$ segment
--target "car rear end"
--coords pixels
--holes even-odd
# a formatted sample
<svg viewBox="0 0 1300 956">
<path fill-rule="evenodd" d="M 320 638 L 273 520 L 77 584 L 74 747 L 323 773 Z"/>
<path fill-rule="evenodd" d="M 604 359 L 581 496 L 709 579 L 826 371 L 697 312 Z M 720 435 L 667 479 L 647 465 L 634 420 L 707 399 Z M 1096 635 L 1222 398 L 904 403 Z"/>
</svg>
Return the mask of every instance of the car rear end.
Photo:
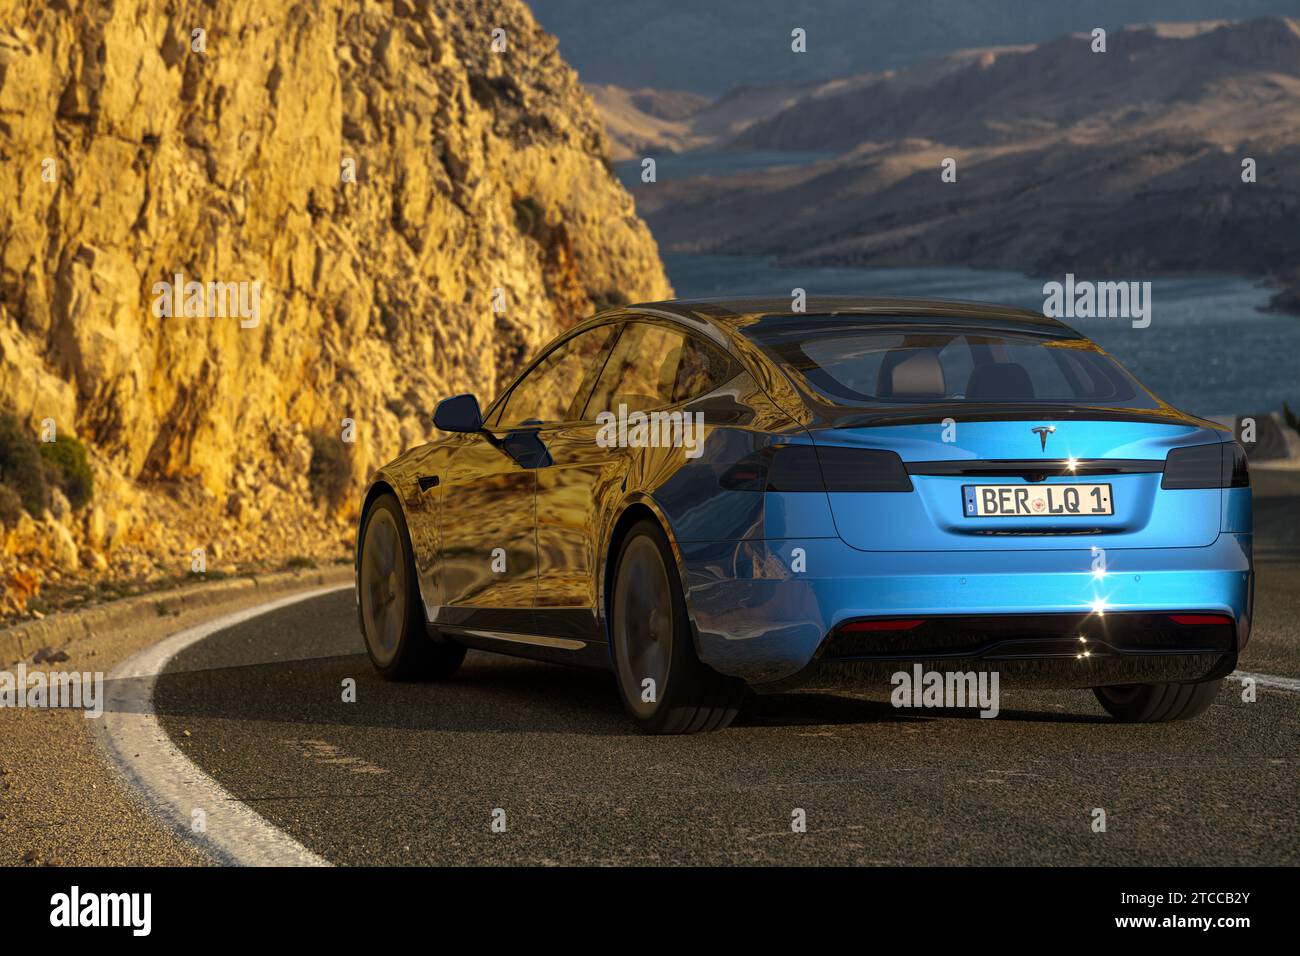
<svg viewBox="0 0 1300 956">
<path fill-rule="evenodd" d="M 764 495 L 763 531 L 726 557 L 729 568 L 784 567 L 789 573 L 744 576 L 732 590 L 706 575 L 693 574 L 701 654 L 711 665 L 767 689 L 881 681 L 917 661 L 943 670 L 994 669 L 1012 682 L 1037 686 L 1085 687 L 1213 680 L 1230 672 L 1249 636 L 1252 587 L 1250 489 L 1244 453 L 1225 430 L 1173 410 L 1148 393 L 1110 358 L 1071 330 L 948 317 L 778 317 L 745 333 L 786 373 L 809 410 L 803 429 L 746 458 L 744 478 Z"/>
</svg>

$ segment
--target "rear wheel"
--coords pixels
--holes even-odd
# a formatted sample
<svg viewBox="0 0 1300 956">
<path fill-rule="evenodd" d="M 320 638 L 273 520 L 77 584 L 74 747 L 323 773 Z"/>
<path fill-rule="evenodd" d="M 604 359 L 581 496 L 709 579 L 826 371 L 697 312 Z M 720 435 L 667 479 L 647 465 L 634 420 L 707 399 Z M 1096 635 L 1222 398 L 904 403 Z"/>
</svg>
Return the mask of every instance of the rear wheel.
<svg viewBox="0 0 1300 956">
<path fill-rule="evenodd" d="M 391 493 L 377 498 L 366 515 L 358 571 L 361 625 L 367 652 L 373 664 L 382 676 L 390 680 L 434 679 L 449 676 L 457 670 L 465 654 L 465 648 L 452 642 L 431 637 L 427 629 L 414 566 L 410 539 L 398 501 Z"/>
<path fill-rule="evenodd" d="M 1220 679 L 1191 684 L 1164 683 L 1115 686 L 1094 688 L 1094 693 L 1104 709 L 1120 722 L 1161 722 L 1191 719 L 1203 714 L 1215 700 L 1224 680 Z"/>
<path fill-rule="evenodd" d="M 681 734 L 720 729 L 730 724 L 738 712 L 746 690 L 743 682 L 719 674 L 702 664 L 695 654 L 683 591 L 667 538 L 656 523 L 646 518 L 630 528 L 619 549 L 610 605 L 614 661 L 618 685 L 624 706 L 643 731 L 658 734 Z"/>
</svg>

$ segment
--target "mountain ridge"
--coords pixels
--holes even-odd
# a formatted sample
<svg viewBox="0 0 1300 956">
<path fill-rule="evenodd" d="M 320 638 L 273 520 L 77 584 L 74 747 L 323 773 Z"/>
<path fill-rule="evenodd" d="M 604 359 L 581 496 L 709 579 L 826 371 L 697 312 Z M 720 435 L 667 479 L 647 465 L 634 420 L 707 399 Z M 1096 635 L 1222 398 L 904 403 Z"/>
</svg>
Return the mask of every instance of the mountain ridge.
<svg viewBox="0 0 1300 956">
<path fill-rule="evenodd" d="M 633 193 L 661 243 L 669 250 L 776 256 L 786 264 L 827 266 L 965 265 L 1042 274 L 1094 272 L 1099 274 L 1225 272 L 1277 277 L 1300 261 L 1300 232 L 1292 227 L 1300 196 L 1300 23 L 1279 17 L 1253 21 L 1135 28 L 1110 35 L 1107 54 L 1093 54 L 1079 35 L 972 61 L 887 97 L 888 76 L 800 103 L 747 127 L 732 145 L 793 152 L 828 139 L 844 151 L 821 162 L 720 177 L 637 185 Z M 955 160 L 956 182 L 941 181 L 941 163 Z M 1257 182 L 1243 182 L 1243 161 L 1254 160 Z"/>
<path fill-rule="evenodd" d="M 634 0 L 529 0 L 540 22 L 559 38 L 561 51 L 586 83 L 687 90 L 714 96 L 744 85 L 817 83 L 840 76 L 903 68 L 926 58 L 946 55 L 956 47 L 983 47 L 1042 43 L 1064 34 L 1086 32 L 1100 26 L 1112 32 L 1134 23 L 1208 20 L 1223 16 L 1224 0 L 1073 0 L 1069 3 L 1038 3 L 1021 0 L 877 0 L 867 5 L 855 0 L 819 0 L 815 3 L 792 3 L 787 0 L 715 0 L 707 5 L 690 0 L 659 0 L 651 8 Z M 1300 14 L 1296 0 L 1232 0 L 1230 16 L 1240 19 Z M 792 30 L 803 29 L 806 53 L 791 52 Z"/>
</svg>

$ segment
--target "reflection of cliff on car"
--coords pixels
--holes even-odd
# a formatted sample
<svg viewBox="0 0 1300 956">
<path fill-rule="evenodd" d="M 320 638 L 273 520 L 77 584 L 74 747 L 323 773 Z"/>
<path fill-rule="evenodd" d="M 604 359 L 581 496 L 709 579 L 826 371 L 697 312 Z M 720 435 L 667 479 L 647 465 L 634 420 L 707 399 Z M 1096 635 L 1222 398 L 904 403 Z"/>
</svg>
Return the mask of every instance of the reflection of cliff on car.
<svg viewBox="0 0 1300 956">
<path fill-rule="evenodd" d="M 565 333 L 482 414 L 473 395 L 441 403 L 434 422 L 451 436 L 407 452 L 378 472 L 366 495 L 358 536 L 357 585 L 361 626 L 372 662 L 387 677 L 446 676 L 470 647 L 614 670 L 626 709 L 645 730 L 671 733 L 715 729 L 733 720 L 744 692 L 841 683 L 886 689 L 891 675 L 920 661 L 952 670 L 997 670 L 1004 681 L 1037 686 L 1093 687 L 1104 708 L 1123 721 L 1187 718 L 1205 711 L 1248 638 L 1252 587 L 1250 493 L 1243 452 L 1223 428 L 1181 413 L 1155 398 L 1100 349 L 1064 324 L 1036 314 L 990 306 L 902 300 L 812 299 L 805 314 L 789 314 L 787 301 L 662 302 L 605 312 Z M 688 455 L 687 427 L 701 414 L 703 445 Z"/>
</svg>

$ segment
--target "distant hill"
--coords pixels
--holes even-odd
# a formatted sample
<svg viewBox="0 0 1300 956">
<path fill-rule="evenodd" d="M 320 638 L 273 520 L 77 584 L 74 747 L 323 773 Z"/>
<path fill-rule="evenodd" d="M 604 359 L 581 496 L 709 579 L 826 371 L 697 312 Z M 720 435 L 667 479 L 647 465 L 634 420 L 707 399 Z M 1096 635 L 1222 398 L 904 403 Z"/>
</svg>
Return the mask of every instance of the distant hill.
<svg viewBox="0 0 1300 956">
<path fill-rule="evenodd" d="M 1204 271 L 1276 275 L 1296 267 L 1300 254 L 1300 21 L 1263 17 L 1247 22 L 1133 28 L 1111 34 L 1107 54 L 1091 53 L 1087 35 L 1065 36 L 1037 46 L 968 57 L 957 68 L 856 80 L 840 92 L 821 91 L 772 116 L 751 122 L 732 140 L 735 146 L 780 150 L 842 149 L 844 153 L 823 163 L 726 177 L 639 185 L 634 193 L 660 244 L 668 249 L 775 255 L 794 263 L 828 265 L 965 265 L 1053 274 L 1068 271 L 1141 274 Z M 940 163 L 949 156 L 957 161 L 957 182 L 941 183 Z M 1244 157 L 1257 161 L 1257 183 L 1241 182 Z"/>
<path fill-rule="evenodd" d="M 774 83 L 736 87 L 716 99 L 681 91 L 660 91 L 649 88 L 630 89 L 613 84 L 586 84 L 605 125 L 615 160 L 661 152 L 750 148 L 754 138 L 746 133 L 755 126 L 763 130 L 762 136 L 777 141 L 781 139 L 780 119 L 791 116 L 807 104 L 852 101 L 852 94 L 865 88 L 888 89 L 896 96 L 913 87 L 925 87 L 979 59 L 1015 51 L 1034 49 L 1031 45 L 960 50 L 895 70 L 860 74 L 807 83 Z M 820 130 L 810 151 L 825 152 L 846 141 L 833 130 Z"/>
<path fill-rule="evenodd" d="M 751 125 L 730 145 L 742 148 L 805 150 L 812 148 L 841 151 L 867 141 L 880 142 L 923 136 L 955 145 L 974 146 L 1026 140 L 1057 130 L 1103 125 L 1123 129 L 1209 117 L 1186 117 L 1184 110 L 1209 107 L 1216 121 L 1243 129 L 1260 118 L 1253 110 L 1278 96 L 1271 74 L 1290 78 L 1300 72 L 1300 54 L 1294 30 L 1278 17 L 1231 25 L 1224 21 L 1150 25 L 1111 33 L 1106 54 L 1093 53 L 1089 34 L 1065 35 L 1040 45 L 1003 50 L 971 51 L 939 61 L 959 67 L 883 76 L 797 102 L 781 113 Z M 1249 115 L 1233 116 L 1237 101 L 1251 110 Z"/>
<path fill-rule="evenodd" d="M 814 82 L 840 76 L 893 69 L 960 48 L 1041 42 L 1060 35 L 1101 26 L 1111 30 L 1143 22 L 1254 18 L 1270 14 L 1300 16 L 1300 0 L 999 0 L 710 0 L 706 4 L 695 0 L 530 0 L 529 4 L 541 24 L 559 38 L 561 53 L 586 83 L 694 91 L 716 96 L 737 86 Z M 796 26 L 807 31 L 807 54 L 790 51 L 790 32 Z"/>
<path fill-rule="evenodd" d="M 588 84 L 587 89 L 605 126 L 611 145 L 612 158 L 619 160 L 661 152 L 676 153 L 727 146 L 753 124 L 780 114 L 828 84 L 788 84 L 738 88 L 715 100 L 687 92 L 656 91 L 648 88 L 628 89 L 612 84 Z M 672 103 L 671 113 L 664 107 Z"/>
</svg>

